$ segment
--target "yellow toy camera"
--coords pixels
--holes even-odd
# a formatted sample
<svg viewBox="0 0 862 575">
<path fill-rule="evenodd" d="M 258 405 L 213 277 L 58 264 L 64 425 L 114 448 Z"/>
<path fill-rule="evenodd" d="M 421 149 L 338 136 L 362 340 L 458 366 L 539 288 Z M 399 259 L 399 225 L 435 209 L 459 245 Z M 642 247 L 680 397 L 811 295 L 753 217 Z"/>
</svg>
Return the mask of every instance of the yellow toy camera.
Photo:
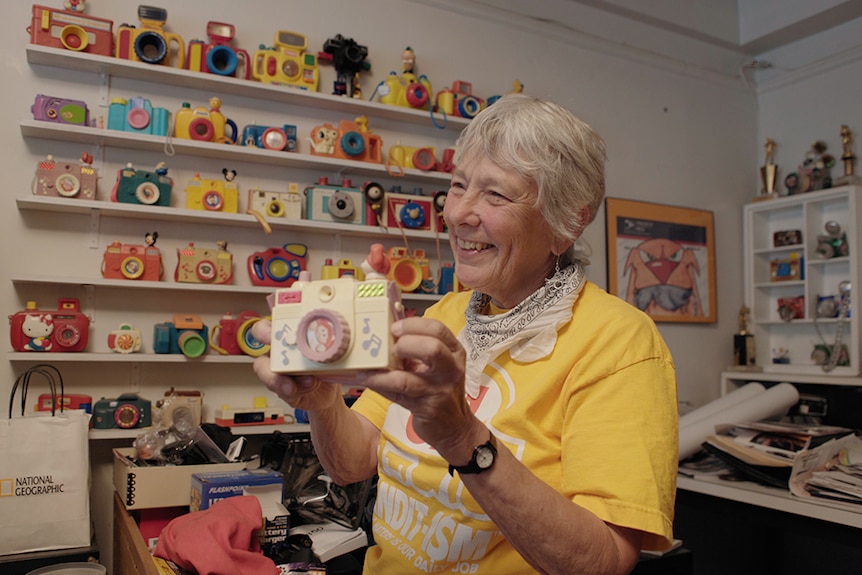
<svg viewBox="0 0 862 575">
<path fill-rule="evenodd" d="M 221 111 L 221 99 L 214 97 L 209 100 L 210 109 L 203 107 L 192 108 L 188 102 L 184 102 L 175 117 L 174 137 L 178 138 L 223 143 L 236 143 L 238 134 L 237 125 L 231 120 L 223 115 Z M 231 127 L 231 135 L 227 136 L 227 127 Z"/>
<path fill-rule="evenodd" d="M 190 209 L 225 212 L 226 213 L 238 213 L 238 189 L 236 183 L 210 179 L 202 179 L 198 173 L 186 187 L 186 207 Z"/>
<path fill-rule="evenodd" d="M 255 79 L 265 83 L 289 85 L 311 91 L 317 91 L 319 79 L 319 73 L 316 55 L 306 52 L 307 46 L 307 37 L 301 34 L 280 29 L 275 36 L 275 47 L 256 51 L 252 60 L 251 76 Z"/>
<path fill-rule="evenodd" d="M 381 104 L 394 105 L 411 108 L 428 109 L 432 91 L 431 83 L 424 74 L 417 78 L 414 74 L 406 72 L 400 76 L 392 72 L 378 89 Z"/>
<path fill-rule="evenodd" d="M 276 290 L 272 318 L 271 369 L 277 373 L 341 373 L 365 370 L 393 368 L 398 364 L 391 351 L 394 343 L 389 327 L 393 321 L 405 316 L 398 288 L 393 282 L 380 278 L 359 281 L 351 277 L 311 281 L 309 272 L 301 272 L 300 279 L 289 288 Z"/>
<path fill-rule="evenodd" d="M 232 254 L 226 250 L 226 242 L 219 242 L 217 250 L 196 247 L 190 242 L 187 247 L 177 249 L 178 260 L 175 272 L 175 282 L 183 283 L 231 284 L 232 279 Z"/>
<path fill-rule="evenodd" d="M 165 32 L 163 28 L 167 19 L 167 11 L 162 8 L 140 5 L 138 9 L 138 17 L 141 23 L 141 28 L 127 25 L 122 25 L 117 28 L 116 47 L 115 51 L 116 57 L 150 64 L 171 65 L 172 43 L 175 47 L 174 66 L 180 68 L 184 67 L 185 45 L 180 35 Z"/>
</svg>

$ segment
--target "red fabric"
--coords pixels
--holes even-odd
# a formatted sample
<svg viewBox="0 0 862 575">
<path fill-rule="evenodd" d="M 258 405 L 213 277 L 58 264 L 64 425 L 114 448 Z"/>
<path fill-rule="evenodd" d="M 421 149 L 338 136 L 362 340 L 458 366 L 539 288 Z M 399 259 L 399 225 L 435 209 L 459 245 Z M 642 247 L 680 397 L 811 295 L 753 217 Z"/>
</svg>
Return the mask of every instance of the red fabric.
<svg viewBox="0 0 862 575">
<path fill-rule="evenodd" d="M 258 499 L 253 496 L 236 496 L 222 500 L 206 510 L 186 514 L 171 521 L 161 532 L 154 554 L 158 557 L 172 561 L 181 567 L 201 575 L 279 575 L 280 570 L 273 561 L 261 553 L 258 534 L 263 525 L 262 511 Z"/>
</svg>

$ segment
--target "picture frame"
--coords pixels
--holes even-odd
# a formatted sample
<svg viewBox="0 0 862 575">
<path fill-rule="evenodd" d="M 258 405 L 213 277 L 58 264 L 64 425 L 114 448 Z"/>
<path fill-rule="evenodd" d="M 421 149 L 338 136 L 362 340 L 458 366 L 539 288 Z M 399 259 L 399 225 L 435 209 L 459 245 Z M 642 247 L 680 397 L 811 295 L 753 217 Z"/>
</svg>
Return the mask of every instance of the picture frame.
<svg viewBox="0 0 862 575">
<path fill-rule="evenodd" d="M 655 322 L 715 323 L 716 319 L 714 217 L 711 211 L 617 198 L 605 198 L 608 291 L 647 313 Z"/>
</svg>

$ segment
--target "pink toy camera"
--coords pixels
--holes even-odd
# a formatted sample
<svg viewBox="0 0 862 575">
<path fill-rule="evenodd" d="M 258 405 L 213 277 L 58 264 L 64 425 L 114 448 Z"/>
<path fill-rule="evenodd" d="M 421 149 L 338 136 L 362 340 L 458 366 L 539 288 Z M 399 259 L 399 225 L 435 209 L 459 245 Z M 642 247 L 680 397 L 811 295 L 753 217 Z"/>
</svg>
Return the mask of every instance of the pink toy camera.
<svg viewBox="0 0 862 575">
<path fill-rule="evenodd" d="M 76 164 L 64 162 L 57 162 L 50 154 L 46 159 L 38 163 L 33 193 L 40 196 L 74 198 L 91 200 L 96 198 L 96 187 L 98 176 L 96 169 L 91 166 L 93 159 L 89 153 L 83 153 L 81 162 Z"/>
<path fill-rule="evenodd" d="M 103 277 L 113 279 L 123 279 L 153 281 L 159 281 L 163 271 L 160 250 L 154 246 L 127 244 L 116 241 L 108 245 L 103 256 L 102 271 Z"/>
<path fill-rule="evenodd" d="M 274 247 L 260 252 L 256 252 L 250 255 L 247 261 L 248 273 L 253 285 L 259 286 L 282 287 L 289 287 L 299 278 L 300 272 L 306 269 L 307 246 L 303 244 L 286 244 L 281 247 Z"/>
<path fill-rule="evenodd" d="M 9 316 L 11 326 L 10 339 L 13 349 L 18 351 L 55 352 L 75 352 L 84 350 L 87 346 L 89 331 L 89 318 L 79 311 L 79 300 L 72 298 L 60 298 L 57 311 L 40 310 L 36 308 L 36 302 L 28 300 L 26 309 Z"/>
<path fill-rule="evenodd" d="M 68 99 L 38 94 L 35 99 L 34 104 L 30 107 L 35 120 L 45 121 L 75 125 L 90 126 L 89 110 L 85 102 L 77 100 Z"/>
</svg>

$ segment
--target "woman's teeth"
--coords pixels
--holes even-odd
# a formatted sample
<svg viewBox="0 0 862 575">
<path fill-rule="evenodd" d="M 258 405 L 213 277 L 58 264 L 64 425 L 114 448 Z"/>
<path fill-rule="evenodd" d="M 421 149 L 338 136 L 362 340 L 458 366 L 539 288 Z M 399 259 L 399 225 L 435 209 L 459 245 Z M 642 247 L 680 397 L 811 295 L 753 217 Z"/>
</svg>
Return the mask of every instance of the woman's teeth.
<svg viewBox="0 0 862 575">
<path fill-rule="evenodd" d="M 471 241 L 467 241 L 459 239 L 457 243 L 459 248 L 467 250 L 471 250 L 480 251 L 488 248 L 489 244 Z"/>
</svg>

